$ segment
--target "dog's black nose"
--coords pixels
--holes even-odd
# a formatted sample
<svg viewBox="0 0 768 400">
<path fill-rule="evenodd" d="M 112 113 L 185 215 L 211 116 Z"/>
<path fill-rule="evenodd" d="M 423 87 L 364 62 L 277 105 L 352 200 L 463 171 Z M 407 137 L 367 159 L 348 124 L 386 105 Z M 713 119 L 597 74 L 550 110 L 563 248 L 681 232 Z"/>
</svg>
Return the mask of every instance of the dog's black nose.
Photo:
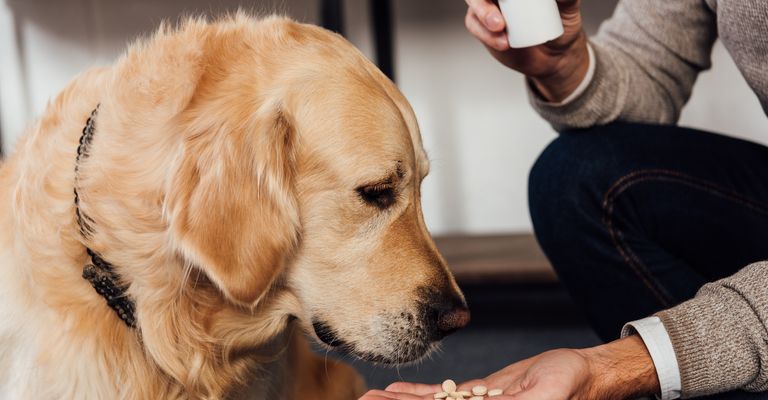
<svg viewBox="0 0 768 400">
<path fill-rule="evenodd" d="M 466 326 L 470 320 L 470 313 L 465 301 L 460 296 L 453 294 L 441 298 L 437 301 L 433 301 L 431 305 L 431 313 L 433 324 L 433 339 L 439 340 L 452 333 Z"/>
<path fill-rule="evenodd" d="M 430 341 L 437 341 L 454 332 L 466 326 L 470 320 L 470 313 L 465 300 L 457 290 L 448 288 L 441 290 L 422 290 L 422 302 L 425 327 Z"/>
<path fill-rule="evenodd" d="M 437 327 L 443 336 L 447 335 L 457 330 L 465 327 L 470 322 L 470 313 L 468 308 L 464 305 L 460 305 L 460 306 L 447 310 L 439 312 L 438 316 Z"/>
</svg>

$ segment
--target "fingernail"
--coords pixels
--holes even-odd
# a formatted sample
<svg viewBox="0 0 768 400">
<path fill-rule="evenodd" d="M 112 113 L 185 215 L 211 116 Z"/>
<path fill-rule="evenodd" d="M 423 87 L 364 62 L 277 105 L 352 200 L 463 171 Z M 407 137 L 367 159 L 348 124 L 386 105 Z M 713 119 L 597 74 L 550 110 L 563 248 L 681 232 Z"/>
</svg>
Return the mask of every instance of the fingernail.
<svg viewBox="0 0 768 400">
<path fill-rule="evenodd" d="M 503 20 L 501 16 L 498 12 L 492 12 L 487 18 L 487 22 L 489 27 L 492 28 L 499 28 L 503 22 Z"/>
</svg>

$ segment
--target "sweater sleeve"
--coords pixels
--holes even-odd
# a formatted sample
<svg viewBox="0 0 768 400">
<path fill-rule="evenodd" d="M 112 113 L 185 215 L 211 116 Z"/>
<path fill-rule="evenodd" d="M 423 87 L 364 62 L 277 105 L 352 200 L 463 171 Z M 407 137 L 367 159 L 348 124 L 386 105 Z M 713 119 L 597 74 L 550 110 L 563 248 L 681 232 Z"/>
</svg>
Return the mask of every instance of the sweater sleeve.
<svg viewBox="0 0 768 400">
<path fill-rule="evenodd" d="M 688 100 L 698 73 L 711 67 L 711 50 L 717 35 L 716 17 L 704 0 L 679 0 L 669 1 L 647 0 L 620 0 L 612 18 L 602 25 L 598 33 L 591 41 L 595 53 L 597 64 L 595 75 L 587 90 L 574 101 L 563 107 L 558 107 L 544 100 L 532 90 L 528 92 L 533 107 L 559 131 L 570 128 L 582 128 L 609 123 L 617 120 L 653 123 L 677 123 L 682 108 Z"/>
<path fill-rule="evenodd" d="M 739 389 L 758 392 L 768 390 L 768 370 L 762 366 L 768 365 L 768 261 L 750 265 L 731 277 L 705 285 L 694 298 L 671 309 L 658 313 L 671 339 L 680 370 L 683 397 L 687 398 Z"/>
</svg>

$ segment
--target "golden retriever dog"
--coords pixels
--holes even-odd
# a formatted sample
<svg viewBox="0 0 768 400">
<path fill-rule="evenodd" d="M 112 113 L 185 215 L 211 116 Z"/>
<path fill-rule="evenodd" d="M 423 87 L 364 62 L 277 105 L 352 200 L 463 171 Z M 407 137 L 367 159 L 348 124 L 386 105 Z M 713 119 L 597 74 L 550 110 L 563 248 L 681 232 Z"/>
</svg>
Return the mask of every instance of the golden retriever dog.
<svg viewBox="0 0 768 400">
<path fill-rule="evenodd" d="M 0 399 L 211 399 L 226 398 L 355 400 L 365 385 L 350 366 L 312 354 L 305 335 L 358 358 L 385 364 L 408 363 L 422 358 L 447 334 L 466 325 L 469 315 L 462 295 L 426 229 L 420 206 L 420 183 L 429 170 L 413 111 L 394 85 L 343 38 L 322 29 L 277 17 L 257 19 L 240 14 L 212 23 L 194 18 L 174 28 L 165 26 L 148 39 L 135 44 L 111 67 L 88 71 L 71 82 L 24 135 L 0 172 Z"/>
</svg>

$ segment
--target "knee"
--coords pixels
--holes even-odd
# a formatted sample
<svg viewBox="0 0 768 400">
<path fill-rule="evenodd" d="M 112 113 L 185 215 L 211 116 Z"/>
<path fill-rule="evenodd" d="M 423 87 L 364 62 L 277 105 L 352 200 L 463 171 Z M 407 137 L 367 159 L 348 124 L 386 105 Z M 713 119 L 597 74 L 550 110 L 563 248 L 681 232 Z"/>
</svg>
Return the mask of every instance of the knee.
<svg viewBox="0 0 768 400">
<path fill-rule="evenodd" d="M 587 156 L 585 147 L 580 138 L 569 135 L 561 135 L 546 147 L 534 164 L 530 172 L 528 182 L 528 189 L 529 205 L 533 218 L 538 219 L 546 216 L 548 210 L 562 209 L 566 207 L 571 208 L 583 203 L 580 198 L 586 193 L 578 188 L 590 187 L 593 181 L 591 164 L 595 158 Z"/>
<path fill-rule="evenodd" d="M 616 147 L 611 142 L 617 139 L 611 125 L 587 130 L 563 133 L 546 148 L 536 161 L 529 174 L 528 191 L 529 209 L 534 228 L 540 241 L 546 241 L 551 238 L 572 236 L 573 230 L 587 222 L 600 221 L 602 197 L 614 174 L 620 167 L 617 163 Z"/>
</svg>

